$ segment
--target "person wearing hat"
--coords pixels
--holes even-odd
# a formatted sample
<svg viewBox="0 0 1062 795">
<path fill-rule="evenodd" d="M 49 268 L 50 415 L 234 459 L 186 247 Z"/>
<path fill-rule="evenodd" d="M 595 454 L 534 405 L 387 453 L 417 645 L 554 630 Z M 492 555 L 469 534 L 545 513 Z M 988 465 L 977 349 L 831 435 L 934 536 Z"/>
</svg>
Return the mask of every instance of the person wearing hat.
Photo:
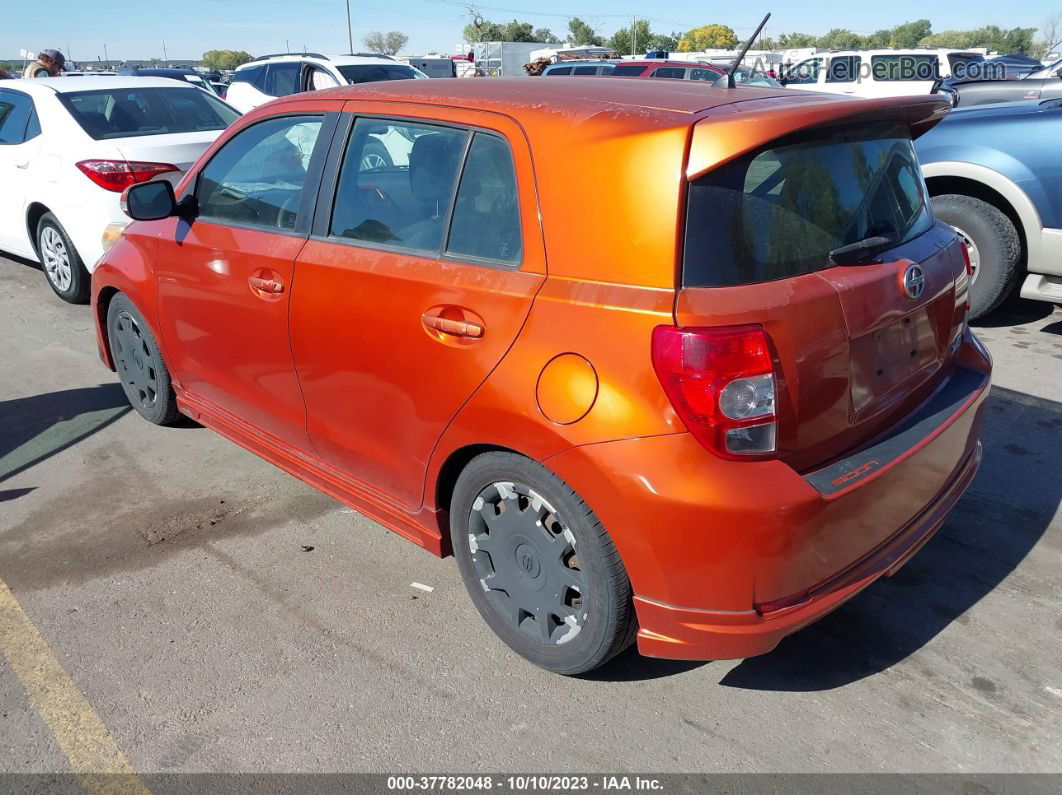
<svg viewBox="0 0 1062 795">
<path fill-rule="evenodd" d="M 65 57 L 60 51 L 53 49 L 46 49 L 39 54 L 37 61 L 29 64 L 24 71 L 23 78 L 34 78 L 53 77 L 61 74 L 65 61 Z"/>
</svg>

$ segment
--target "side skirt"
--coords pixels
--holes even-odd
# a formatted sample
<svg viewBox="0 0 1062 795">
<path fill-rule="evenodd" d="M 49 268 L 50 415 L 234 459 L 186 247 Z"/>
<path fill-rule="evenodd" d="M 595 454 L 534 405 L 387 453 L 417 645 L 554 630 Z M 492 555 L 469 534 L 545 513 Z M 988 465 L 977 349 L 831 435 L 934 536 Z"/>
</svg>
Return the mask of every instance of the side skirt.
<svg viewBox="0 0 1062 795">
<path fill-rule="evenodd" d="M 449 554 L 448 536 L 442 531 L 447 521 L 445 512 L 438 513 L 426 508 L 417 513 L 410 513 L 381 499 L 363 486 L 341 474 L 317 459 L 295 450 L 280 441 L 253 428 L 243 421 L 220 408 L 187 393 L 177 392 L 177 402 L 182 413 L 279 468 L 305 482 L 439 557 Z"/>
</svg>

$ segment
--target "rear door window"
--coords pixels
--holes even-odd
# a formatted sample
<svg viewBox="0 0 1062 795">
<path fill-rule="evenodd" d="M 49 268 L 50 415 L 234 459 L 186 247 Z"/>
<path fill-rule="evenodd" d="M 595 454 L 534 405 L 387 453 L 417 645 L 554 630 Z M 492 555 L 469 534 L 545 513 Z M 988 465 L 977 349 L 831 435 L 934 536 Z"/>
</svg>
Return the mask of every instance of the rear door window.
<svg viewBox="0 0 1062 795">
<path fill-rule="evenodd" d="M 610 74 L 613 76 L 626 76 L 633 77 L 642 75 L 646 68 L 644 65 L 619 65 L 614 68 Z"/>
<path fill-rule="evenodd" d="M 597 74 L 598 70 L 597 66 L 581 66 L 574 68 L 572 73 L 575 75 L 593 75 Z"/>
<path fill-rule="evenodd" d="M 684 79 L 686 74 L 686 68 L 668 67 L 662 67 L 657 69 L 652 73 L 651 77 L 655 78 L 678 79 Z"/>
<path fill-rule="evenodd" d="M 750 284 L 795 276 L 833 266 L 830 251 L 876 236 L 886 237 L 898 244 L 923 233 L 934 224 L 924 194 L 924 184 L 907 128 L 901 125 L 878 124 L 802 133 L 743 156 L 697 179 L 690 185 L 684 251 L 683 285 L 700 287 Z"/>
<path fill-rule="evenodd" d="M 276 97 L 287 96 L 299 92 L 299 81 L 302 65 L 298 62 L 278 62 L 267 64 L 262 88 L 265 94 Z"/>
<path fill-rule="evenodd" d="M 939 77 L 939 64 L 937 55 L 896 54 L 898 55 L 876 55 L 871 57 L 871 72 L 874 80 L 891 82 L 898 81 L 933 81 Z"/>
<path fill-rule="evenodd" d="M 35 136 L 27 135 L 27 129 L 35 116 L 33 103 L 29 96 L 17 92 L 7 91 L 0 91 L 0 145 L 9 145 L 20 144 Z M 39 134 L 39 126 L 35 131 Z"/>
<path fill-rule="evenodd" d="M 837 56 L 830 59 L 829 66 L 825 79 L 827 83 L 843 83 L 856 81 L 859 75 L 859 71 L 861 64 L 861 56 Z"/>
<path fill-rule="evenodd" d="M 557 67 L 546 72 L 546 76 L 551 76 L 568 75 L 572 73 L 572 67 Z"/>
<path fill-rule="evenodd" d="M 446 251 L 449 255 L 514 264 L 519 264 L 522 251 L 518 196 L 514 165 L 509 145 L 498 136 L 477 132 L 474 136 L 462 174 L 454 208 Z"/>
<path fill-rule="evenodd" d="M 702 80 L 714 82 L 718 80 L 721 75 L 716 70 L 691 68 L 690 70 L 689 79 L 694 80 Z"/>
<path fill-rule="evenodd" d="M 467 130 L 426 124 L 398 122 L 360 117 L 355 123 L 341 169 L 330 226 L 330 235 L 360 242 L 440 253 L 469 134 Z"/>
</svg>

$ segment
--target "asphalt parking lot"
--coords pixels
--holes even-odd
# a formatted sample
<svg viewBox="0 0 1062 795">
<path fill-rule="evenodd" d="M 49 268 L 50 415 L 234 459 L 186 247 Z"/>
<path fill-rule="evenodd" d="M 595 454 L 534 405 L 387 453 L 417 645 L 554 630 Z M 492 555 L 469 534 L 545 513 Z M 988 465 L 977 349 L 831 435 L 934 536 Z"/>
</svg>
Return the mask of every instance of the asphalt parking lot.
<svg viewBox="0 0 1062 795">
<path fill-rule="evenodd" d="M 588 678 L 566 679 L 537 669 L 512 654 L 488 631 L 466 596 L 452 559 L 439 560 L 200 426 L 157 428 L 131 412 L 116 379 L 98 360 L 89 309 L 57 300 L 34 265 L 0 259 L 0 616 L 0 772 L 67 772 L 85 746 L 121 756 L 134 771 L 426 771 L 971 772 L 1062 771 L 1062 339 L 1062 309 L 1013 301 L 978 330 L 995 358 L 995 381 L 983 436 L 986 457 L 976 481 L 940 533 L 901 571 L 763 657 L 740 662 L 679 663 L 642 659 L 631 651 Z M 55 710 L 56 676 L 64 682 L 67 713 Z"/>
</svg>

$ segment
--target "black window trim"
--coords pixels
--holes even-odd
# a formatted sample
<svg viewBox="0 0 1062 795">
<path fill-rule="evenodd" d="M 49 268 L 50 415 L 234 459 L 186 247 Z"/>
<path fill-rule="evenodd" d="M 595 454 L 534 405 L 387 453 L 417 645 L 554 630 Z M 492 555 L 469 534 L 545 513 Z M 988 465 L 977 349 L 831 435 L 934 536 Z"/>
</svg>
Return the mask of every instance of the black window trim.
<svg viewBox="0 0 1062 795">
<path fill-rule="evenodd" d="M 507 261 L 449 253 L 445 250 L 449 242 L 455 204 L 470 150 L 476 134 L 489 135 L 503 141 L 508 148 L 513 161 L 515 179 L 515 154 L 511 143 L 506 136 L 496 131 L 471 125 L 426 118 L 350 112 L 345 112 L 333 137 L 336 154 L 330 153 L 317 196 L 313 223 L 309 238 L 318 242 L 345 245 L 363 249 L 416 256 L 442 263 L 494 268 L 509 271 L 521 270 L 526 260 L 526 248 L 518 177 L 516 181 L 518 205 L 517 219 L 520 227 L 521 254 L 518 261 Z M 395 124 L 413 124 L 450 128 L 467 133 L 448 208 L 440 246 L 436 249 L 415 248 L 393 244 L 359 240 L 332 234 L 330 227 L 342 167 L 355 125 L 359 119 L 374 119 Z"/>
<path fill-rule="evenodd" d="M 29 103 L 30 107 L 30 112 L 27 117 L 26 122 L 23 128 L 21 140 L 16 142 L 6 142 L 0 141 L 0 146 L 17 146 L 26 143 L 44 132 L 39 133 L 31 138 L 27 138 L 26 134 L 34 118 L 39 119 L 35 102 L 31 95 L 15 89 L 5 87 L 0 88 L 0 96 L 9 94 L 26 99 Z"/>
<path fill-rule="evenodd" d="M 227 139 L 198 169 L 179 199 L 191 195 L 196 197 L 196 214 L 188 224 L 203 223 L 216 226 L 308 239 L 317 202 L 317 192 L 312 189 L 313 180 L 319 182 L 334 140 L 334 135 L 341 113 L 337 111 L 298 112 L 293 109 L 288 112 L 267 116 L 242 128 Z M 310 118 L 321 117 L 322 122 L 307 169 L 306 178 L 300 198 L 295 227 L 289 230 L 199 215 L 198 210 L 198 194 L 203 173 L 218 154 L 243 133 L 261 124 L 284 118 Z M 327 144 L 322 143 L 327 139 Z"/>
</svg>

